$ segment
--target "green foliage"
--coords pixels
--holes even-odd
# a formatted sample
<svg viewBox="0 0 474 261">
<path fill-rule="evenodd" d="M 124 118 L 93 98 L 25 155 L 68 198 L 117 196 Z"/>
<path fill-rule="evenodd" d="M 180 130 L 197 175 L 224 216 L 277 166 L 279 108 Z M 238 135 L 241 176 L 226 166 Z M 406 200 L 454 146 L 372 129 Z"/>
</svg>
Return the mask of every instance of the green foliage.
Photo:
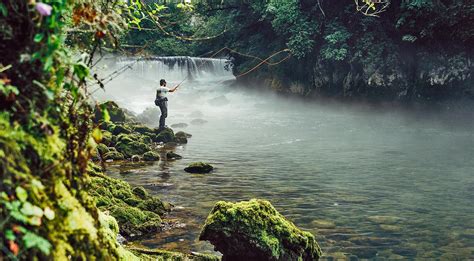
<svg viewBox="0 0 474 261">
<path fill-rule="evenodd" d="M 324 37 L 325 43 L 321 49 L 321 54 L 324 59 L 339 61 L 344 60 L 348 56 L 349 50 L 349 46 L 347 42 L 351 36 L 345 27 L 337 23 L 333 23 L 327 26 L 327 30 Z"/>
</svg>

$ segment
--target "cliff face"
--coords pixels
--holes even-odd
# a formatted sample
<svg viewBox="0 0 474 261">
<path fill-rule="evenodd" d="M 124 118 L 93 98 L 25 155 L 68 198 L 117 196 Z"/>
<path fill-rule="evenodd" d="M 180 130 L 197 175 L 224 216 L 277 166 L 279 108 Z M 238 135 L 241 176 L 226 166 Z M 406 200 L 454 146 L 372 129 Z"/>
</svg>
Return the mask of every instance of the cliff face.
<svg viewBox="0 0 474 261">
<path fill-rule="evenodd" d="M 457 99 L 461 98 L 474 99 L 473 74 L 473 66 L 470 55 L 465 52 L 459 52 L 451 55 L 445 52 L 432 52 L 425 50 L 416 51 L 412 55 L 402 54 L 402 48 L 398 47 L 391 53 L 381 56 L 369 61 L 357 60 L 349 62 L 328 62 L 316 57 L 312 67 L 311 78 L 304 82 L 306 89 L 305 95 L 347 97 L 366 98 L 371 100 L 408 101 L 422 100 L 431 101 L 440 101 L 453 98 Z M 291 92 L 295 93 L 290 84 L 287 89 Z"/>
</svg>

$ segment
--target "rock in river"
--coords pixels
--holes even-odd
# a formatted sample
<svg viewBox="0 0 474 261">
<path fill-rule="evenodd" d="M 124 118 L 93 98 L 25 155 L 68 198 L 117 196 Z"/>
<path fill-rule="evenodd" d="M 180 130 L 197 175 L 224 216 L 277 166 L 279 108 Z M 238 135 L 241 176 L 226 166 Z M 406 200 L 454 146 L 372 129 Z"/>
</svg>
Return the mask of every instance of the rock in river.
<svg viewBox="0 0 474 261">
<path fill-rule="evenodd" d="M 151 151 L 149 151 L 143 154 L 143 160 L 146 161 L 158 161 L 160 158 L 159 154 L 157 152 Z"/>
<path fill-rule="evenodd" d="M 171 160 L 182 159 L 182 156 L 179 155 L 171 151 L 166 153 L 166 158 L 167 160 Z"/>
<path fill-rule="evenodd" d="M 272 206 L 270 202 L 264 200 L 252 199 L 253 200 L 234 203 L 221 201 L 216 203 L 208 217 L 199 238 L 201 240 L 209 240 L 215 247 L 215 249 L 223 254 L 222 260 L 314 260 L 318 260 L 321 255 L 320 248 L 312 234 L 301 230 L 283 216 Z"/>
<path fill-rule="evenodd" d="M 213 170 L 213 166 L 209 164 L 201 162 L 194 162 L 190 164 L 184 169 L 186 172 L 193 173 L 208 173 L 212 171 Z"/>
<path fill-rule="evenodd" d="M 184 128 L 188 127 L 188 124 L 184 123 L 175 123 L 177 124 L 173 124 L 172 123 L 171 128 Z"/>
<path fill-rule="evenodd" d="M 195 119 L 191 121 L 191 124 L 197 125 L 201 125 L 206 123 L 209 121 L 202 119 Z"/>
</svg>

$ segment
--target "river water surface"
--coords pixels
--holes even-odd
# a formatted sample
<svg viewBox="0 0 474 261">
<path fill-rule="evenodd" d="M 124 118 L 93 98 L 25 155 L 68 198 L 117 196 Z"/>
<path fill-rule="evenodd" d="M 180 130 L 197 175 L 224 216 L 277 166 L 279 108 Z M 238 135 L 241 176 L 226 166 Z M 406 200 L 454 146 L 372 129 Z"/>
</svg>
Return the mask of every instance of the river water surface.
<svg viewBox="0 0 474 261">
<path fill-rule="evenodd" d="M 154 235 L 148 235 L 137 243 L 145 246 L 188 251 L 212 251 L 212 245 L 197 240 L 200 228 L 215 202 L 220 200 L 237 201 L 255 198 L 267 199 L 284 215 L 298 226 L 315 234 L 327 258 L 410 259 L 430 259 L 461 260 L 474 259 L 474 133 L 472 128 L 454 126 L 437 121 L 434 117 L 409 116 L 405 113 L 362 106 L 324 105 L 313 102 L 302 103 L 296 100 L 255 92 L 243 87 L 226 87 L 222 80 L 232 76 L 221 71 L 212 77 L 205 77 L 206 72 L 192 81 L 186 81 L 177 93 L 169 96 L 169 116 L 167 124 L 188 123 L 188 127 L 180 129 L 193 135 L 188 144 L 172 149 L 183 156 L 182 160 L 130 167 L 111 164 L 109 174 L 145 188 L 176 206 L 169 218 L 180 224 L 176 228 Z M 166 78 L 166 73 L 143 63 L 149 69 L 138 68 L 126 73 L 108 89 L 109 95 L 121 105 L 137 113 L 153 105 L 155 83 L 149 79 Z M 210 162 L 216 168 L 212 173 L 203 175 L 185 173 L 183 168 L 192 161 Z M 171 84 L 180 82 L 179 73 L 168 79 Z M 204 119 L 207 123 L 191 124 L 195 119 Z"/>
</svg>

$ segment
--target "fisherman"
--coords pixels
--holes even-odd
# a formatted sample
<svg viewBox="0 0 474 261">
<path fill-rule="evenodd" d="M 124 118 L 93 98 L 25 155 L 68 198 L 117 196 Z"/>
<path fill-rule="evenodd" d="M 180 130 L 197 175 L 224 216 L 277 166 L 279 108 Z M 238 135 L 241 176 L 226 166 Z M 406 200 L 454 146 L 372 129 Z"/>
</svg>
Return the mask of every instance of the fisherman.
<svg viewBox="0 0 474 261">
<path fill-rule="evenodd" d="M 179 86 L 179 84 L 174 87 L 175 88 L 170 88 L 166 87 L 167 83 L 164 79 L 160 79 L 160 87 L 157 88 L 157 92 L 155 101 L 155 105 L 159 107 L 161 112 L 161 114 L 159 122 L 159 130 L 162 130 L 166 128 L 165 124 L 165 120 L 167 116 L 168 112 L 167 102 L 168 100 L 166 96 L 168 92 L 175 92 Z"/>
</svg>

